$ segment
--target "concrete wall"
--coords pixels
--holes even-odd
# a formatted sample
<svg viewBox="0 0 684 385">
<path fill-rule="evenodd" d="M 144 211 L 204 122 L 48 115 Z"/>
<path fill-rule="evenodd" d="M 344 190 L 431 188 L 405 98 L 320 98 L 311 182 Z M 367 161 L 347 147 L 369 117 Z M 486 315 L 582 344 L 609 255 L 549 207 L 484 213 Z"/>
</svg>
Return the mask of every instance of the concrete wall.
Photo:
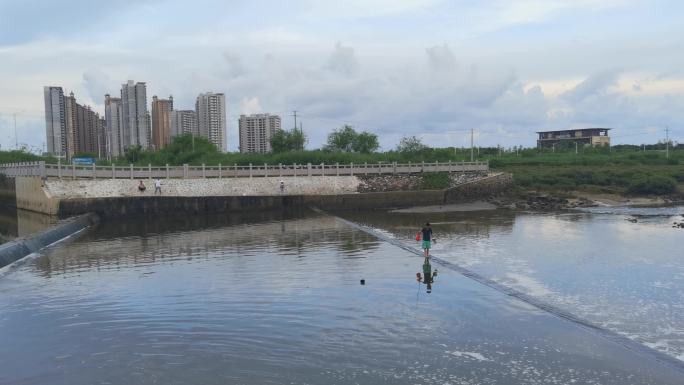
<svg viewBox="0 0 684 385">
<path fill-rule="evenodd" d="M 440 190 L 431 190 L 427 191 L 402 191 L 359 194 L 321 195 L 248 196 L 179 197 L 135 197 L 68 199 L 59 201 L 59 217 L 67 217 L 93 211 L 106 218 L 148 216 L 163 216 L 169 213 L 185 213 L 190 215 L 261 210 L 277 210 L 287 208 L 313 206 L 328 210 L 351 210 L 406 207 L 425 204 L 430 205 L 443 203 L 444 192 Z"/>
<path fill-rule="evenodd" d="M 444 194 L 444 203 L 456 203 L 482 199 L 505 192 L 512 187 L 513 183 L 512 175 L 507 173 L 498 173 L 474 181 L 468 182 L 446 190 Z"/>
<path fill-rule="evenodd" d="M 67 217 L 89 212 L 95 212 L 106 218 L 148 216 L 164 216 L 170 213 L 184 213 L 190 215 L 257 210 L 272 210 L 303 205 L 303 196 L 284 196 L 223 196 L 201 197 L 173 197 L 155 196 L 132 197 L 67 199 L 60 201 L 58 213 L 60 217 Z"/>
<path fill-rule="evenodd" d="M 0 245 L 0 267 L 3 267 L 16 261 L 47 246 L 99 222 L 99 218 L 96 214 L 89 213 L 69 219 L 51 228 L 28 237 L 24 238 L 20 238 Z"/>
<path fill-rule="evenodd" d="M 3 174 L 0 174 L 0 202 L 7 205 L 16 206 L 16 194 L 15 179 L 13 178 L 7 177 Z"/>
<path fill-rule="evenodd" d="M 444 190 L 423 190 L 421 191 L 395 191 L 337 195 L 321 196 L 307 196 L 303 198 L 306 205 L 320 208 L 326 210 L 353 210 L 376 209 L 399 208 L 426 205 L 438 205 L 443 203 L 444 197 Z"/>
<path fill-rule="evenodd" d="M 16 193 L 16 204 L 17 208 L 53 215 L 58 214 L 59 200 L 48 196 L 43 187 L 43 180 L 36 177 L 15 177 Z"/>
</svg>

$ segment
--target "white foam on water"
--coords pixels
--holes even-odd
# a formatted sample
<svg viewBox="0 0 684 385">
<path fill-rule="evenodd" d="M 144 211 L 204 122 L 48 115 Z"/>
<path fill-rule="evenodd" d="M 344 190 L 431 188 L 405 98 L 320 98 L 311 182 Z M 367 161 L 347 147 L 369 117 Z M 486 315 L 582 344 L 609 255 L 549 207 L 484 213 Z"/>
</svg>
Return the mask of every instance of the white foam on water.
<svg viewBox="0 0 684 385">
<path fill-rule="evenodd" d="M 540 297 L 548 296 L 555 293 L 542 283 L 531 277 L 515 272 L 507 272 L 505 275 L 506 279 L 502 280 L 502 282 L 516 288 L 520 288 L 524 292 L 533 296 Z"/>
<path fill-rule="evenodd" d="M 476 352 L 458 351 L 445 351 L 445 353 L 461 358 L 462 357 L 473 359 L 479 361 L 491 361 L 491 360 L 485 357 L 480 353 Z"/>
<path fill-rule="evenodd" d="M 396 238 L 395 234 L 387 230 L 375 227 L 369 226 L 367 227 L 373 231 L 379 233 L 383 235 L 388 238 L 395 239 L 397 239 Z"/>
</svg>

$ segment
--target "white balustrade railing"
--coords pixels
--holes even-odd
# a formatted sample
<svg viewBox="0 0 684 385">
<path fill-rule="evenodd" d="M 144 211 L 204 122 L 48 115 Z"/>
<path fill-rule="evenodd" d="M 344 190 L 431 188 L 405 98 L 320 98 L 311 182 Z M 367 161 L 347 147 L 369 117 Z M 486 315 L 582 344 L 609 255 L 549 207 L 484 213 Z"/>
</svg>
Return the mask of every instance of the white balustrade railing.
<svg viewBox="0 0 684 385">
<path fill-rule="evenodd" d="M 313 164 L 267 165 L 233 165 L 191 166 L 187 165 L 179 166 L 115 166 L 99 166 L 93 165 L 87 166 L 68 164 L 47 164 L 43 162 L 31 162 L 4 164 L 0 165 L 0 173 L 10 177 L 27 176 L 67 179 L 133 179 L 204 178 L 268 177 L 327 176 L 340 176 L 419 173 L 424 172 L 489 172 L 488 162 L 451 162 L 390 163 L 336 164 Z"/>
</svg>

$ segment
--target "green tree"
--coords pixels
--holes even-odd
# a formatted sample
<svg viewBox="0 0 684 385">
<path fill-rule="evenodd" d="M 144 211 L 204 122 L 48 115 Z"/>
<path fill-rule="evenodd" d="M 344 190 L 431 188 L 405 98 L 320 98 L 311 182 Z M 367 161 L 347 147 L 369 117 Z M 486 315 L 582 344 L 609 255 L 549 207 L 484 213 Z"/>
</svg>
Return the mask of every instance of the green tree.
<svg viewBox="0 0 684 385">
<path fill-rule="evenodd" d="M 357 136 L 357 132 L 349 125 L 344 125 L 342 128 L 334 130 L 328 135 L 327 144 L 325 148 L 330 151 L 352 152 L 354 140 Z"/>
<path fill-rule="evenodd" d="M 304 151 L 304 148 L 307 141 L 307 137 L 302 130 L 295 129 L 290 132 L 288 144 L 292 151 Z"/>
<path fill-rule="evenodd" d="M 280 130 L 275 133 L 270 139 L 271 148 L 273 153 L 280 153 L 290 151 L 288 144 L 288 131 Z"/>
<path fill-rule="evenodd" d="M 428 146 L 424 145 L 420 139 L 415 136 L 411 136 L 409 137 L 403 137 L 400 141 L 397 147 L 396 151 L 403 153 L 416 153 L 424 150 L 428 148 Z"/>
<path fill-rule="evenodd" d="M 353 151 L 359 153 L 366 153 L 364 154 L 375 152 L 379 148 L 379 144 L 377 135 L 365 131 L 356 135 L 353 141 L 352 146 Z"/>
<path fill-rule="evenodd" d="M 327 144 L 324 149 L 328 151 L 345 152 L 368 153 L 375 152 L 379 147 L 377 135 L 365 131 L 360 133 L 353 129 L 353 127 L 349 125 L 345 125 L 341 128 L 335 130 L 328 135 Z"/>
<path fill-rule="evenodd" d="M 141 157 L 142 152 L 142 148 L 139 146 L 131 146 L 133 147 L 129 147 L 125 150 L 124 157 L 128 163 L 136 163 Z"/>
<path fill-rule="evenodd" d="M 158 152 L 173 155 L 177 155 L 191 153 L 215 153 L 218 151 L 215 145 L 207 139 L 199 136 L 194 136 L 188 133 L 174 137 L 172 141 L 168 146 Z"/>
<path fill-rule="evenodd" d="M 304 145 L 306 141 L 306 137 L 301 130 L 294 129 L 290 131 L 280 130 L 273 136 L 272 136 L 270 141 L 273 153 L 279 153 L 295 151 L 301 151 L 304 149 Z"/>
</svg>

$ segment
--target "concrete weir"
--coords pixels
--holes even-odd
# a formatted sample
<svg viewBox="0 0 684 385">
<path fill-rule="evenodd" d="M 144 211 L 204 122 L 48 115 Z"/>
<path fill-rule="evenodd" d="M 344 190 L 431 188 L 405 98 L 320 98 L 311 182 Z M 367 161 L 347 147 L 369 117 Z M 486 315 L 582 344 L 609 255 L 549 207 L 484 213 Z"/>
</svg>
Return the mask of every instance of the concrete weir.
<svg viewBox="0 0 684 385">
<path fill-rule="evenodd" d="M 0 245 L 0 268 L 6 266 L 61 240 L 77 233 L 99 222 L 99 215 L 92 213 L 88 213 L 65 220 L 53 227 L 25 238 L 20 238 Z"/>
</svg>

